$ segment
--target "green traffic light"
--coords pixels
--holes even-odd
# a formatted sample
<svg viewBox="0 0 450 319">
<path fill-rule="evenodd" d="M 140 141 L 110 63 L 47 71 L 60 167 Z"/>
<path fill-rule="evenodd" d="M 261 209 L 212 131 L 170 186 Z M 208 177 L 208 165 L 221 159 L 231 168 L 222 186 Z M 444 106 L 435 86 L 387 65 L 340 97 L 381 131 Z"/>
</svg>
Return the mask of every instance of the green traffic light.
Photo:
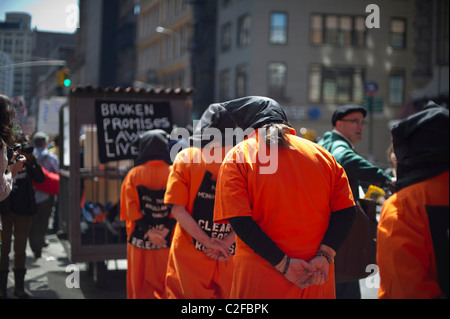
<svg viewBox="0 0 450 319">
<path fill-rule="evenodd" d="M 66 87 L 70 86 L 71 82 L 71 80 L 69 79 L 65 79 L 64 82 L 63 81 L 65 87 Z"/>
</svg>

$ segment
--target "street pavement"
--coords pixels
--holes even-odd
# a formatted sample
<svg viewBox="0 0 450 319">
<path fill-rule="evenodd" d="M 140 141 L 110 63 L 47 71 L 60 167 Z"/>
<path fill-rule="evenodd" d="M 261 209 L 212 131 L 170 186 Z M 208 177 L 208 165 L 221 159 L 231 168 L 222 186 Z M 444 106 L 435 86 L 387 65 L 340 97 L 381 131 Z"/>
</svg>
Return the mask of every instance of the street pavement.
<svg viewBox="0 0 450 319">
<path fill-rule="evenodd" d="M 71 263 L 61 243 L 56 235 L 48 235 L 47 238 L 49 245 L 43 249 L 41 258 L 36 259 L 28 246 L 26 251 L 27 255 L 27 259 L 26 263 L 27 273 L 25 277 L 25 288 L 31 298 L 36 299 L 126 299 L 126 272 L 127 264 L 126 260 L 111 260 L 106 262 L 106 266 L 108 270 L 106 273 L 106 280 L 102 281 L 102 285 L 98 284 L 94 279 L 88 266 L 84 263 Z M 379 275 L 375 273 L 368 278 L 360 280 L 362 299 L 376 299 L 378 291 Z M 14 277 L 12 270 L 10 270 L 8 281 L 8 297 L 14 299 L 13 293 Z M 13 260 L 13 253 L 11 252 L 10 259 Z"/>
<path fill-rule="evenodd" d="M 107 278 L 101 287 L 94 279 L 85 263 L 71 263 L 61 243 L 56 235 L 47 235 L 48 246 L 43 249 L 41 257 L 36 260 L 28 244 L 26 265 L 27 271 L 25 278 L 25 289 L 32 299 L 126 299 L 126 260 L 112 261 L 107 262 Z M 8 279 L 8 297 L 13 299 L 14 274 L 10 268 Z M 13 264 L 13 259 L 14 255 L 12 251 L 10 255 L 11 264 Z"/>
</svg>

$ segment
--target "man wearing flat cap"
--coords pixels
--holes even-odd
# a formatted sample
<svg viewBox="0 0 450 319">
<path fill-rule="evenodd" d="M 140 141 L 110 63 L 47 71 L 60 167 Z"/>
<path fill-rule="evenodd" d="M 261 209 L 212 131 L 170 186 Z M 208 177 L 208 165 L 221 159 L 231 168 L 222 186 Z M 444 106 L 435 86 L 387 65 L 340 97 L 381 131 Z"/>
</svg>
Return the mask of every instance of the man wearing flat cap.
<svg viewBox="0 0 450 319">
<path fill-rule="evenodd" d="M 335 158 L 340 165 L 345 169 L 355 200 L 359 198 L 359 185 L 360 181 L 365 182 L 383 187 L 387 187 L 391 182 L 391 177 L 385 174 L 383 170 L 373 165 L 354 150 L 354 145 L 361 141 L 365 123 L 365 118 L 367 114 L 367 110 L 361 106 L 357 105 L 344 105 L 337 108 L 332 116 L 332 120 L 333 130 L 325 133 L 323 137 L 318 143 L 326 148 Z M 359 281 L 354 281 L 336 284 L 336 298 L 360 299 L 360 295 Z"/>
</svg>

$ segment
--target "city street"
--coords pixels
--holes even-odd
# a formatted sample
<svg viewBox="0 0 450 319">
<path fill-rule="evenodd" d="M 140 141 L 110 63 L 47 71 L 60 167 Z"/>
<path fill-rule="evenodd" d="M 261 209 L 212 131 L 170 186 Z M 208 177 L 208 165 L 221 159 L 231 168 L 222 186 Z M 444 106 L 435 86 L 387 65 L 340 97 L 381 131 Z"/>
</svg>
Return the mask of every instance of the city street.
<svg viewBox="0 0 450 319">
<path fill-rule="evenodd" d="M 184 314 L 214 314 L 214 303 L 238 305 L 236 314 L 248 303 L 243 297 L 298 298 L 333 296 L 360 296 L 364 300 L 392 299 L 448 297 L 448 214 L 449 0 L 356 1 L 352 0 L 282 1 L 220 0 L 0 0 L 0 167 L 0 214 L 3 219 L 3 249 L 11 252 L 0 254 L 0 295 L 10 300 L 15 300 L 14 287 L 23 298 L 23 287 L 31 300 L 94 300 L 99 311 L 120 309 L 116 302 L 110 307 L 98 306 L 98 300 L 127 300 L 127 277 L 129 296 L 152 296 L 154 290 L 170 290 L 170 274 L 181 284 L 175 300 L 151 300 L 158 307 L 164 307 L 166 318 L 173 311 Z M 338 282 L 364 278 L 333 290 L 332 284 L 302 290 L 282 277 L 286 275 L 299 286 L 306 276 L 320 281 L 327 266 L 334 267 Z M 245 246 L 234 262 L 217 264 L 213 259 L 228 255 L 235 227 Z M 163 255 L 148 256 L 148 250 L 172 245 L 170 264 Z M 297 312 L 307 312 L 297 299 L 278 299 L 281 310 L 289 302 Z M 216 300 L 209 296 L 228 296 L 229 283 L 240 300 Z M 40 252 L 45 225 L 52 209 L 45 247 Z M 295 258 L 310 258 L 320 256 L 307 267 Z M 144 300 L 149 315 L 161 315 Z M 180 299 L 206 295 L 210 300 Z M 28 243 L 24 270 L 24 240 Z M 380 290 L 379 264 L 384 283 Z M 74 309 L 88 314 L 87 306 Z M 357 204 L 356 217 L 352 217 L 353 204 Z M 221 278 L 234 272 L 234 280 Z M 216 313 L 228 308 L 217 305 Z"/>
<path fill-rule="evenodd" d="M 43 249 L 41 258 L 36 260 L 33 255 L 28 245 L 27 250 L 27 259 L 26 263 L 27 273 L 25 277 L 25 288 L 31 298 L 38 299 L 126 299 L 126 260 L 114 261 L 109 261 L 107 264 L 108 269 L 107 278 L 103 286 L 97 285 L 89 271 L 87 265 L 83 263 L 73 264 L 70 262 L 62 245 L 56 235 L 50 235 L 46 237 L 49 245 Z M 8 284 L 8 297 L 15 299 L 13 295 L 14 275 L 10 268 Z M 75 273 L 74 269 L 79 270 L 79 288 L 75 288 Z M 66 284 L 66 280 L 69 281 L 69 289 Z M 13 260 L 13 252 L 9 257 Z"/>
<path fill-rule="evenodd" d="M 107 262 L 107 279 L 102 286 L 97 285 L 93 277 L 86 264 L 82 263 L 74 264 L 70 262 L 62 245 L 56 235 L 48 235 L 47 240 L 49 244 L 42 252 L 42 257 L 36 260 L 33 255 L 29 247 L 27 247 L 27 261 L 26 263 L 27 273 L 25 277 L 25 287 L 31 298 L 36 299 L 126 299 L 126 260 L 112 260 Z M 377 274 L 366 279 L 360 280 L 361 293 L 363 299 L 376 299 L 377 297 L 379 278 Z M 13 293 L 14 275 L 10 268 L 8 284 L 8 297 L 14 299 Z M 79 288 L 76 287 L 76 278 L 74 269 L 79 271 Z M 13 252 L 10 257 L 13 261 Z"/>
</svg>

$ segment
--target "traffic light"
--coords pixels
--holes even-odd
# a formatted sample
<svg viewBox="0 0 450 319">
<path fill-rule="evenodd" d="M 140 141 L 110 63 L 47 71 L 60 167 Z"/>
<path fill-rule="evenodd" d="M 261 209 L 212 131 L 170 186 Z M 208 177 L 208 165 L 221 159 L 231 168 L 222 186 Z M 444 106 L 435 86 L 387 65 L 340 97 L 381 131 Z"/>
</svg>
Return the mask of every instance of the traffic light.
<svg viewBox="0 0 450 319">
<path fill-rule="evenodd" d="M 67 68 L 63 68 L 60 70 L 58 70 L 56 75 L 57 77 L 57 86 L 60 87 L 69 87 L 71 84 L 70 74 L 70 70 Z"/>
<path fill-rule="evenodd" d="M 64 69 L 64 74 L 63 72 L 64 78 L 64 79 L 63 83 L 65 87 L 69 87 L 71 84 L 70 73 L 69 69 Z"/>
</svg>

